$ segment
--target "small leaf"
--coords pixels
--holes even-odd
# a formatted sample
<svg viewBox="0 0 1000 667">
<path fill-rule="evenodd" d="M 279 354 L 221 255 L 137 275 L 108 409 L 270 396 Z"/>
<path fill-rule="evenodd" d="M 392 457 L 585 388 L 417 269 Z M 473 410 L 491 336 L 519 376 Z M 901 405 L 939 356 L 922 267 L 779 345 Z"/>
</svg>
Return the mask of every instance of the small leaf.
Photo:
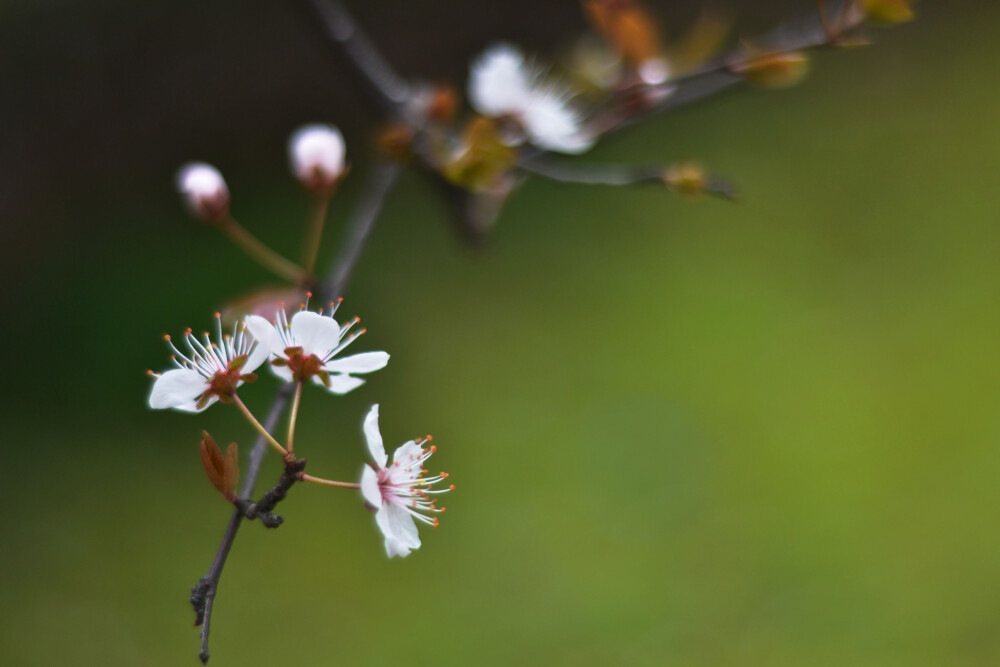
<svg viewBox="0 0 1000 667">
<path fill-rule="evenodd" d="M 223 473 L 224 467 L 224 461 L 222 453 L 217 444 L 207 431 L 205 431 L 200 446 L 200 450 L 203 467 L 210 482 L 214 488 L 225 496 L 224 477 Z"/>
<path fill-rule="evenodd" d="M 803 81 L 808 73 L 810 62 L 808 56 L 800 52 L 788 52 L 764 55 L 734 66 L 733 70 L 744 77 L 749 84 L 762 88 L 777 89 L 792 87 Z"/>
<path fill-rule="evenodd" d="M 222 480 L 223 478 L 223 488 L 222 493 L 228 500 L 232 501 L 236 499 L 236 487 L 239 479 L 238 456 L 238 447 L 237 443 L 233 442 L 227 448 L 224 462 Z"/>
</svg>

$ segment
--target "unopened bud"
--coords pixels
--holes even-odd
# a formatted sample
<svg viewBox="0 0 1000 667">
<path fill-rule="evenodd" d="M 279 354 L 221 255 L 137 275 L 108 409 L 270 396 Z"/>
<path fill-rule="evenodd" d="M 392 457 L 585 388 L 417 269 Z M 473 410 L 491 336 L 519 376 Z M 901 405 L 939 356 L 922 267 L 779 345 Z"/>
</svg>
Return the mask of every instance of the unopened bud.
<svg viewBox="0 0 1000 667">
<path fill-rule="evenodd" d="M 861 7 L 867 18 L 877 23 L 886 24 L 892 24 L 910 21 L 915 17 L 911 7 L 912 0 L 861 0 Z"/>
<path fill-rule="evenodd" d="M 291 166 L 294 175 L 309 191 L 324 194 L 331 194 L 345 173 L 345 145 L 342 135 L 336 127 L 318 124 L 305 126 L 297 130 L 290 138 L 288 147 Z"/>
<path fill-rule="evenodd" d="M 752 85 L 763 88 L 774 89 L 786 88 L 799 84 L 806 76 L 809 69 L 809 57 L 800 52 L 789 52 L 766 55 L 733 66 L 732 70 L 741 75 Z"/>
<path fill-rule="evenodd" d="M 206 163 L 188 163 L 179 170 L 176 179 L 177 187 L 184 199 L 186 205 L 195 216 L 210 221 L 218 221 L 227 215 L 230 201 L 230 195 L 226 184 L 220 172 L 214 167 Z"/>
<path fill-rule="evenodd" d="M 459 102 L 457 93 L 454 88 L 445 85 L 435 88 L 432 92 L 427 111 L 427 117 L 432 121 L 444 123 L 451 122 L 455 117 Z"/>
<path fill-rule="evenodd" d="M 663 180 L 669 189 L 680 194 L 691 196 L 701 195 L 705 190 L 707 179 L 704 170 L 697 165 L 688 163 L 671 166 L 663 172 Z"/>
</svg>

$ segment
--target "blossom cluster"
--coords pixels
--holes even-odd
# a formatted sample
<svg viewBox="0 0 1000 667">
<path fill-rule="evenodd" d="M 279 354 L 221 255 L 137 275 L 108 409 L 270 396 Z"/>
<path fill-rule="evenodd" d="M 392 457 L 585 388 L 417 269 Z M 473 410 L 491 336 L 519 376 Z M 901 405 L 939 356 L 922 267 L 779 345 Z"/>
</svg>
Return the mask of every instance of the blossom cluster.
<svg viewBox="0 0 1000 667">
<path fill-rule="evenodd" d="M 291 315 L 283 303 L 274 303 L 270 318 L 259 314 L 260 302 L 240 314 L 230 329 L 223 329 L 223 313 L 215 313 L 214 335 L 208 332 L 198 335 L 188 328 L 179 342 L 166 335 L 172 367 L 159 373 L 148 371 L 153 380 L 148 399 L 149 408 L 199 413 L 217 403 L 234 405 L 294 472 L 294 481 L 358 490 L 365 505 L 374 513 L 388 556 L 405 556 L 420 546 L 416 522 L 437 526 L 437 515 L 445 510 L 433 498 L 454 488 L 441 485 L 447 473 L 429 476 L 423 466 L 437 448 L 427 445 L 431 437 L 407 441 L 397 449 L 389 464 L 378 423 L 379 405 L 373 405 L 363 419 L 362 430 L 372 462 L 364 466 L 358 482 L 341 482 L 304 474 L 304 459 L 297 459 L 293 438 L 303 386 L 315 385 L 336 396 L 351 392 L 365 383 L 364 376 L 387 367 L 390 356 L 382 350 L 343 354 L 364 331 L 355 317 L 342 323 L 335 318 L 341 301 L 332 302 L 327 309 L 310 310 L 305 302 Z M 191 163 L 180 170 L 176 183 L 189 210 L 200 219 L 217 224 L 253 257 L 277 272 L 309 282 L 312 266 L 295 266 L 241 229 L 229 213 L 230 192 L 218 169 L 203 163 Z M 343 138 L 335 126 L 309 125 L 294 133 L 289 143 L 290 168 L 295 178 L 324 206 L 347 171 Z M 264 365 L 278 381 L 295 385 L 287 437 L 282 442 L 261 424 L 240 397 L 243 386 L 258 381 L 257 371 Z M 234 442 L 224 455 L 206 431 L 201 442 L 202 461 L 211 484 L 238 507 L 252 501 L 236 496 L 237 450 Z M 314 219 L 309 238 L 318 245 L 323 218 Z M 306 256 L 316 256 L 314 247 Z"/>
</svg>

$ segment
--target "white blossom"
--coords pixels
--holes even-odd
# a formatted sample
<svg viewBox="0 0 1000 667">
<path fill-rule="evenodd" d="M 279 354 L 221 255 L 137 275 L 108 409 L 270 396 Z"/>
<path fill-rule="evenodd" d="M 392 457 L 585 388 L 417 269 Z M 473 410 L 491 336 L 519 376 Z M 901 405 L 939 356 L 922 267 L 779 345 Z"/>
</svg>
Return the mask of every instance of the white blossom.
<svg viewBox="0 0 1000 667">
<path fill-rule="evenodd" d="M 290 138 L 288 148 L 292 171 L 298 180 L 311 190 L 322 192 L 329 192 L 337 185 L 345 171 L 345 143 L 339 130 L 334 126 L 314 124 L 301 127 Z"/>
<path fill-rule="evenodd" d="M 284 381 L 304 381 L 309 379 L 336 394 L 344 394 L 363 384 L 364 380 L 353 375 L 371 372 L 385 368 L 390 356 L 384 351 L 362 353 L 338 359 L 334 357 L 366 330 L 349 334 L 350 329 L 358 322 L 357 318 L 342 326 L 333 318 L 338 302 L 327 315 L 306 310 L 295 313 L 289 322 L 283 309 L 278 309 L 274 323 L 253 314 L 246 319 L 247 328 L 270 352 L 272 372 Z"/>
<path fill-rule="evenodd" d="M 176 367 L 161 374 L 148 371 L 155 379 L 148 401 L 150 407 L 156 409 L 170 408 L 190 412 L 199 412 L 220 399 L 227 402 L 238 387 L 245 382 L 256 380 L 254 372 L 267 358 L 269 350 L 255 341 L 247 332 L 243 322 L 237 322 L 232 334 L 222 334 L 220 313 L 216 313 L 217 331 L 217 341 L 213 342 L 207 332 L 203 334 L 204 343 L 188 329 L 184 335 L 187 350 L 186 354 L 174 344 L 169 336 L 164 336 L 172 352 L 171 359 Z"/>
<path fill-rule="evenodd" d="M 525 61 L 524 55 L 517 47 L 507 44 L 498 44 L 487 50 L 471 64 L 468 88 L 470 103 L 481 114 L 493 118 L 510 117 L 520 123 L 529 141 L 534 145 L 545 150 L 567 153 L 580 153 L 589 149 L 596 140 L 585 128 L 583 115 L 572 105 L 573 91 L 560 83 L 550 79 L 545 71 Z"/>
<path fill-rule="evenodd" d="M 228 211 L 230 196 L 228 188 L 220 172 L 214 167 L 206 163 L 198 162 L 193 162 L 185 165 L 179 170 L 176 179 L 176 183 L 186 205 L 195 216 L 208 220 L 217 220 L 223 217 Z"/>
<path fill-rule="evenodd" d="M 415 520 L 434 526 L 438 525 L 436 514 L 446 511 L 444 507 L 437 507 L 431 496 L 453 490 L 454 486 L 438 489 L 431 488 L 448 477 L 447 472 L 426 478 L 423 465 L 436 450 L 435 446 L 423 447 L 432 438 L 408 441 L 395 450 L 392 463 L 388 462 L 378 424 L 379 408 L 377 404 L 371 408 L 364 421 L 364 433 L 374 464 L 363 467 L 360 485 L 362 494 L 367 504 L 376 510 L 376 522 L 384 537 L 387 555 L 404 557 L 421 545 Z"/>
</svg>

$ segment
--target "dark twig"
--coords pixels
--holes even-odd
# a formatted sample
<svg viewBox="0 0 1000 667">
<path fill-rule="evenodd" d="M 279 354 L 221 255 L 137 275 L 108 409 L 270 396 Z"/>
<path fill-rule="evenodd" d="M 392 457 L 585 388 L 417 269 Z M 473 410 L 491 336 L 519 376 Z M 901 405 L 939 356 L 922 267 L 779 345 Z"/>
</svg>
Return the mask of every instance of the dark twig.
<svg viewBox="0 0 1000 667">
<path fill-rule="evenodd" d="M 357 25 L 351 15 L 342 4 L 333 0 L 300 0 L 310 18 L 317 19 L 331 41 L 350 66 L 350 70 L 364 87 L 377 106 L 386 114 L 396 116 L 401 115 L 404 106 L 410 95 L 410 85 L 394 71 L 368 37 Z"/>
<path fill-rule="evenodd" d="M 330 274 L 321 285 L 322 294 L 332 299 L 342 296 L 347 287 L 388 195 L 395 183 L 401 170 L 400 166 L 394 163 L 378 162 L 371 168 L 365 193 L 355 210 L 339 255 Z"/>
<path fill-rule="evenodd" d="M 379 163 L 374 166 L 364 192 L 348 225 L 348 236 L 343 248 L 328 277 L 322 284 L 324 297 L 343 293 L 358 262 L 383 206 L 396 180 L 399 170 L 398 166 Z M 190 598 L 196 614 L 195 625 L 202 625 L 200 661 L 207 664 L 209 657 L 208 644 L 213 603 L 224 566 L 240 525 L 245 516 L 246 507 L 237 506 L 232 515 L 210 569 L 192 589 Z M 252 495 L 268 445 L 263 436 L 259 436 L 252 447 L 240 492 L 242 499 Z M 263 423 L 269 433 L 274 430 L 292 395 L 293 383 L 284 383 L 278 391 Z M 293 482 L 286 481 L 288 486 L 275 491 L 268 502 L 277 503 Z M 266 495 L 256 505 L 256 510 L 261 512 Z M 263 512 L 269 513 L 274 506 L 265 504 Z M 287 469 L 282 479 L 289 473 Z"/>
</svg>

